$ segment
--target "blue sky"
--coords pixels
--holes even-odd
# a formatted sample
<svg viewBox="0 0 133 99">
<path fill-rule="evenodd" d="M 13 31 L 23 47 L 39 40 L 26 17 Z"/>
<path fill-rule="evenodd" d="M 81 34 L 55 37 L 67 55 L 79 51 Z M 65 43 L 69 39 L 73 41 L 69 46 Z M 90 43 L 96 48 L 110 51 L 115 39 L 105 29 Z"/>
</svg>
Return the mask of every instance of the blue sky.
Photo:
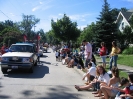
<svg viewBox="0 0 133 99">
<path fill-rule="evenodd" d="M 37 24 L 35 30 L 43 29 L 45 33 L 51 29 L 51 19 L 54 19 L 55 21 L 63 17 L 63 14 L 66 14 L 73 22 L 77 22 L 78 26 L 78 28 L 82 29 L 93 22 L 96 22 L 97 18 L 102 10 L 103 0 L 0 0 L 0 21 L 11 20 L 14 22 L 17 22 L 22 21 L 22 14 L 27 15 L 35 15 L 35 17 L 40 19 L 40 23 Z M 133 8 L 133 0 L 108 0 L 108 4 L 109 3 L 111 8 L 116 8 L 121 9 L 119 8 L 125 7 L 128 9 L 129 9 Z"/>
</svg>

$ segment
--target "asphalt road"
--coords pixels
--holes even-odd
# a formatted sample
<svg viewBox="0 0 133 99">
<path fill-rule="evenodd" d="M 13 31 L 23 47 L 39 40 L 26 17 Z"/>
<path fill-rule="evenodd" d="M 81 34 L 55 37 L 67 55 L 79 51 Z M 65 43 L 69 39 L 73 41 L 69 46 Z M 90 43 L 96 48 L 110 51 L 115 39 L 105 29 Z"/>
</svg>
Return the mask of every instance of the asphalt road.
<svg viewBox="0 0 133 99">
<path fill-rule="evenodd" d="M 94 98 L 90 91 L 77 91 L 74 87 L 75 84 L 79 85 L 83 85 L 84 83 L 84 81 L 82 81 L 82 74 L 77 70 L 72 68 L 68 68 L 60 62 L 56 62 L 55 59 L 55 55 L 50 48 L 48 51 L 48 53 L 44 53 L 44 56 L 40 59 L 42 63 L 37 65 L 39 66 L 35 66 L 34 71 L 35 72 L 31 74 L 23 71 L 11 70 L 10 69 L 8 73 L 3 75 L 1 71 L 0 72 L 0 99 L 97 99 L 99 98 Z"/>
</svg>

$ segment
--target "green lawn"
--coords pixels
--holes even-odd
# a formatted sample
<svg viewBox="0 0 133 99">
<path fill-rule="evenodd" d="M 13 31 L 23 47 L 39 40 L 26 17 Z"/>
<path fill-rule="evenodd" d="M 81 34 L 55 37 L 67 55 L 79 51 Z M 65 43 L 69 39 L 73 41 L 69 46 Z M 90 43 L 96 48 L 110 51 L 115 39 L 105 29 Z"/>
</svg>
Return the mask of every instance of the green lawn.
<svg viewBox="0 0 133 99">
<path fill-rule="evenodd" d="M 123 65 L 129 66 L 133 67 L 133 55 L 124 55 L 120 54 L 118 55 L 118 59 L 117 63 Z M 102 59 L 98 56 L 95 56 L 96 59 Z M 106 61 L 109 61 L 110 58 L 106 58 Z"/>
<path fill-rule="evenodd" d="M 120 54 L 119 56 L 118 54 L 118 64 L 129 66 L 133 67 L 133 55 L 124 55 Z M 121 70 L 119 71 L 120 77 L 126 77 L 127 79 L 128 75 L 126 72 L 125 72 Z M 102 59 L 98 56 L 95 56 L 96 60 L 99 59 L 97 60 Z M 107 65 L 106 69 L 108 72 L 109 66 L 109 65 Z M 109 61 L 110 59 L 111 58 L 107 58 L 106 61 Z"/>
<path fill-rule="evenodd" d="M 127 78 L 128 76 L 129 75 L 125 72 L 121 70 L 119 70 L 119 74 L 120 78 L 123 77 Z M 109 65 L 107 63 L 106 70 L 107 72 L 109 69 Z"/>
<path fill-rule="evenodd" d="M 123 77 L 128 78 L 128 74 L 126 72 L 119 70 L 119 74 L 120 78 Z"/>
<path fill-rule="evenodd" d="M 133 67 L 133 55 L 122 55 L 122 54 L 118 56 L 118 62 L 116 63 L 123 65 L 129 66 Z"/>
</svg>

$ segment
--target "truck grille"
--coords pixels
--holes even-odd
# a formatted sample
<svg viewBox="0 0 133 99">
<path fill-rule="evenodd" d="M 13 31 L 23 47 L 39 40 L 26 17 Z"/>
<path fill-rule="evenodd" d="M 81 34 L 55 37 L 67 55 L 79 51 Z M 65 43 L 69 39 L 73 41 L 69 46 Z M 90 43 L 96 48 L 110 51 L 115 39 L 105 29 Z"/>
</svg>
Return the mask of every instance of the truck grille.
<svg viewBox="0 0 133 99">
<path fill-rule="evenodd" d="M 22 62 L 22 58 L 18 58 L 18 60 L 14 60 L 11 58 L 13 57 L 9 58 L 9 62 L 14 63 L 18 62 L 16 63 L 21 62 Z"/>
</svg>

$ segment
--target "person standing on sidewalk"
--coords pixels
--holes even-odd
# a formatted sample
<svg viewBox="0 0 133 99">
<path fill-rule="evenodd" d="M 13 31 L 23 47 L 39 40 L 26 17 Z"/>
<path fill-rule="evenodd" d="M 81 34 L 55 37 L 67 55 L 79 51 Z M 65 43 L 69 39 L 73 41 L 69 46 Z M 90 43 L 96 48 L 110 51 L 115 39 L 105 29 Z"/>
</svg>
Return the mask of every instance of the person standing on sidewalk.
<svg viewBox="0 0 133 99">
<path fill-rule="evenodd" d="M 112 44 L 112 50 L 110 54 L 110 58 L 109 67 L 111 71 L 112 67 L 112 63 L 114 62 L 114 66 L 117 67 L 117 62 L 118 54 L 122 51 L 120 49 L 117 45 L 115 41 L 113 41 Z"/>
<path fill-rule="evenodd" d="M 103 67 L 106 68 L 106 54 L 107 50 L 104 42 L 101 42 L 100 54 L 101 60 L 102 58 Z"/>
<path fill-rule="evenodd" d="M 2 55 L 7 52 L 5 50 L 6 48 L 6 44 L 4 43 L 0 50 Z"/>
<path fill-rule="evenodd" d="M 85 67 L 88 67 L 88 63 L 89 63 L 92 57 L 92 47 L 90 43 L 85 40 L 82 41 L 82 42 L 85 47 L 84 53 L 85 57 L 84 55 L 85 61 Z"/>
</svg>

